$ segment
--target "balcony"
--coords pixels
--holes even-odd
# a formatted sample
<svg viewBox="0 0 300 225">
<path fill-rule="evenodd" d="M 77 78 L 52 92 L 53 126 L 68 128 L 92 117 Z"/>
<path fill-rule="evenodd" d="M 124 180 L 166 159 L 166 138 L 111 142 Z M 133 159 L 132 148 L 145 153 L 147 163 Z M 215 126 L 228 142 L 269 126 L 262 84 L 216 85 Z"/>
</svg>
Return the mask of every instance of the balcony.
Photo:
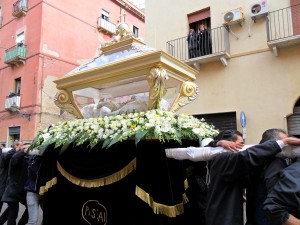
<svg viewBox="0 0 300 225">
<path fill-rule="evenodd" d="M 111 35 L 115 34 L 116 30 L 116 25 L 100 17 L 99 17 L 97 21 L 97 27 L 99 31 L 103 31 L 110 34 Z"/>
<path fill-rule="evenodd" d="M 281 9 L 276 11 L 270 12 L 267 18 L 267 43 L 269 47 L 273 49 L 274 54 L 277 56 L 278 54 L 277 49 L 286 47 L 291 46 L 296 44 L 300 44 L 300 4 Z"/>
<path fill-rule="evenodd" d="M 20 107 L 20 103 L 21 99 L 20 96 L 13 96 L 11 97 L 7 97 L 5 103 L 5 110 L 7 110 L 13 112 L 19 111 Z"/>
<path fill-rule="evenodd" d="M 21 62 L 25 64 L 26 56 L 26 46 L 22 44 L 17 44 L 17 45 L 11 48 L 6 50 L 5 52 L 4 59 L 4 63 L 11 65 L 16 65 Z"/>
<path fill-rule="evenodd" d="M 3 17 L 0 16 L 0 30 L 2 27 Z"/>
<path fill-rule="evenodd" d="M 15 17 L 21 17 L 22 15 L 26 15 L 28 8 L 27 6 L 28 0 L 19 0 L 13 4 L 13 10 L 12 15 Z"/>
<path fill-rule="evenodd" d="M 167 42 L 167 52 L 176 58 L 197 69 L 200 70 L 200 64 L 205 63 L 214 62 L 220 60 L 224 66 L 227 66 L 227 61 L 230 57 L 230 50 L 229 33 L 227 29 L 223 26 L 209 30 L 210 34 L 210 38 L 206 43 L 210 44 L 203 44 L 197 43 L 196 52 L 195 57 L 190 57 L 189 52 L 188 45 L 187 36 L 173 40 Z"/>
<path fill-rule="evenodd" d="M 144 4 L 137 4 L 137 2 L 132 0 L 114 0 L 117 2 L 122 6 L 120 7 L 127 10 L 125 11 L 129 11 L 134 14 L 138 17 L 143 21 L 145 21 L 145 17 L 144 12 L 145 9 Z"/>
</svg>

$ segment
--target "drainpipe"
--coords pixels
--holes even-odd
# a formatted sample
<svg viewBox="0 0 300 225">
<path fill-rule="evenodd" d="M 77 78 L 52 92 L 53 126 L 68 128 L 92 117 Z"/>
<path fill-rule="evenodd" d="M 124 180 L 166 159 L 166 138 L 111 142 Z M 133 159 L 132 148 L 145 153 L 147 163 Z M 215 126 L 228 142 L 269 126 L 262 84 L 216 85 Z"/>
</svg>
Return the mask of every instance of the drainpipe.
<svg viewBox="0 0 300 225">
<path fill-rule="evenodd" d="M 43 105 L 43 94 L 44 80 L 43 82 L 44 76 L 44 71 L 45 63 L 45 59 L 43 55 L 40 55 L 41 59 L 42 57 L 42 62 L 41 77 L 41 81 L 40 96 L 40 111 L 39 124 L 40 122 L 39 126 L 41 126 L 42 119 Z"/>
</svg>

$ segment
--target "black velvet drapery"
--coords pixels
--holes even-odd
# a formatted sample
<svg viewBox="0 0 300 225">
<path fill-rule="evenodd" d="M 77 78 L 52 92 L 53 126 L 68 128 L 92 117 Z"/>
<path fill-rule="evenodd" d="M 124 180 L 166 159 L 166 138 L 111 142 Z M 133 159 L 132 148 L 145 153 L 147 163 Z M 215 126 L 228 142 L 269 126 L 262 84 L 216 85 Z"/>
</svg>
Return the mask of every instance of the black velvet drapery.
<svg viewBox="0 0 300 225">
<path fill-rule="evenodd" d="M 122 224 L 141 225 L 192 225 L 188 211 L 188 200 L 185 194 L 187 188 L 184 184 L 186 180 L 185 162 L 166 158 L 165 153 L 165 148 L 176 147 L 198 146 L 199 144 L 192 141 L 187 141 L 182 144 L 172 141 L 165 143 L 161 143 L 157 140 L 142 140 L 136 146 L 134 140 L 128 140 L 115 144 L 107 149 L 103 149 L 99 145 L 90 150 L 87 146 L 69 146 L 67 150 L 61 153 L 59 148 L 54 148 L 53 144 L 44 151 L 42 167 L 39 173 L 41 187 L 40 192 L 43 197 L 43 225 L 59 225 L 68 224 L 85 225 L 89 224 L 118 225 Z"/>
</svg>

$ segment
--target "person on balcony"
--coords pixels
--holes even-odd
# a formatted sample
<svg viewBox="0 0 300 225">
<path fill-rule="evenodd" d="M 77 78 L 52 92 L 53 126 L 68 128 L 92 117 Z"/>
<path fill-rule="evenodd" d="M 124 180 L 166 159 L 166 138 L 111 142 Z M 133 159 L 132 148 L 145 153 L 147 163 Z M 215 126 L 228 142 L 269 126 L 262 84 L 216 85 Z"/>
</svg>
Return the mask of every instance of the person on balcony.
<svg viewBox="0 0 300 225">
<path fill-rule="evenodd" d="M 212 54 L 212 49 L 211 36 L 210 31 L 206 28 L 204 24 L 200 24 L 199 26 L 198 33 L 198 52 L 199 56 L 202 56 Z"/>
<path fill-rule="evenodd" d="M 12 91 L 10 91 L 8 97 L 15 97 L 16 95 L 17 94 Z"/>
<path fill-rule="evenodd" d="M 198 56 L 197 53 L 197 34 L 196 34 L 194 29 L 191 28 L 189 31 L 189 33 L 187 39 L 188 43 L 189 59 L 194 58 Z"/>
</svg>

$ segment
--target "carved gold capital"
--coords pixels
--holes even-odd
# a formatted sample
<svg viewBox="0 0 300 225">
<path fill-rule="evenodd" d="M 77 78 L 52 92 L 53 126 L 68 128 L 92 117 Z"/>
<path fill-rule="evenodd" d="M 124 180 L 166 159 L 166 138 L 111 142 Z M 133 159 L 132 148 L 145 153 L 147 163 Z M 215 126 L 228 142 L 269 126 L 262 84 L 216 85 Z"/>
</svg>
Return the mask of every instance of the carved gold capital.
<svg viewBox="0 0 300 225">
<path fill-rule="evenodd" d="M 193 101 L 197 97 L 199 93 L 199 89 L 197 85 L 194 83 L 189 81 L 185 81 L 187 82 L 182 83 L 181 87 L 180 92 L 175 99 L 172 104 L 169 110 L 174 112 L 175 110 L 176 112 L 179 108 L 184 106 L 188 104 Z"/>
<path fill-rule="evenodd" d="M 54 98 L 54 101 L 57 106 L 63 110 L 66 111 L 77 118 L 83 118 L 82 114 L 80 112 L 76 106 L 75 105 L 71 94 L 68 92 L 64 90 L 59 90 L 61 91 L 57 92 Z"/>
<path fill-rule="evenodd" d="M 167 73 L 166 70 L 159 66 L 158 66 L 156 67 L 155 67 L 150 70 L 150 74 L 147 75 L 147 80 L 150 87 L 149 96 L 149 103 L 148 108 L 149 110 L 154 109 L 159 109 L 162 98 L 163 97 L 165 92 L 166 82 L 168 79 Z"/>
</svg>

